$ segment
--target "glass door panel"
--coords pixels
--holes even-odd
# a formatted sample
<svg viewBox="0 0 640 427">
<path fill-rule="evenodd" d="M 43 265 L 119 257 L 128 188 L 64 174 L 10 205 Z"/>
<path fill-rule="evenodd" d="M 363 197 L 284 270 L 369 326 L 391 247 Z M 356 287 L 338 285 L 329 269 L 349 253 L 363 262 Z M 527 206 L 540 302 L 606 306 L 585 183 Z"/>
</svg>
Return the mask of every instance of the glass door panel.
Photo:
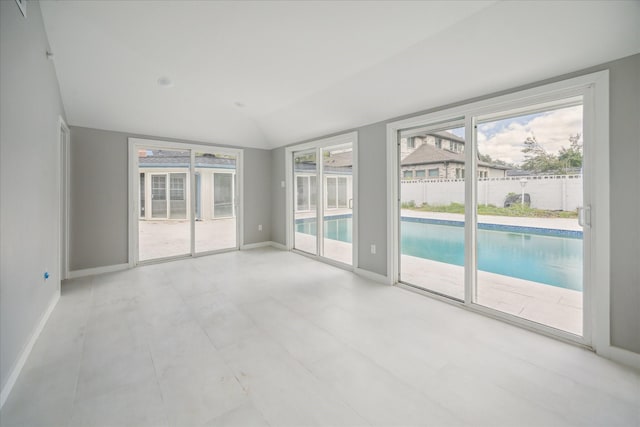
<svg viewBox="0 0 640 427">
<path fill-rule="evenodd" d="M 400 260 L 399 265 L 400 281 L 435 293 L 463 301 L 465 294 L 464 254 L 465 250 L 465 154 L 466 144 L 464 126 L 452 126 L 435 130 L 427 128 L 406 130 L 400 133 L 399 159 L 400 193 Z"/>
<path fill-rule="evenodd" d="M 294 225 L 295 229 L 294 238 L 294 248 L 314 255 L 318 255 L 317 242 L 318 229 L 317 218 L 317 178 L 318 172 L 316 155 L 315 151 L 293 152 L 294 196 Z"/>
<path fill-rule="evenodd" d="M 474 303 L 577 335 L 583 335 L 583 249 L 582 228 L 579 224 L 577 210 L 582 206 L 583 194 L 582 145 L 582 104 L 568 107 L 544 110 L 530 114 L 520 114 L 496 120 L 482 122 L 477 126 L 478 158 L 476 183 L 478 196 L 477 255 L 477 282 Z"/>
<path fill-rule="evenodd" d="M 186 189 L 187 173 L 172 173 L 169 175 L 170 179 L 170 190 L 169 194 L 170 216 L 171 219 L 187 219 Z"/>
<path fill-rule="evenodd" d="M 352 211 L 347 200 L 353 199 L 353 151 L 352 144 L 328 147 L 320 150 L 323 161 L 322 170 L 324 185 L 323 227 L 322 256 L 348 265 L 352 265 Z"/>
<path fill-rule="evenodd" d="M 233 175 L 228 173 L 214 173 L 213 177 L 214 179 L 214 218 L 227 218 L 233 216 Z"/>
<path fill-rule="evenodd" d="M 194 156 L 195 161 L 194 165 L 196 179 L 195 196 L 197 216 L 195 223 L 195 252 L 200 253 L 233 248 L 237 247 L 237 224 L 235 207 L 236 195 L 235 177 L 237 161 L 237 157 L 232 155 L 210 152 L 196 152 Z"/>
<path fill-rule="evenodd" d="M 151 174 L 152 184 L 152 218 L 160 218 L 165 219 L 167 216 L 167 208 L 166 185 L 166 180 L 167 176 L 165 174 L 161 175 Z"/>
<path fill-rule="evenodd" d="M 149 147 L 138 149 L 138 170 L 140 182 L 139 204 L 140 208 L 138 248 L 138 259 L 142 261 L 191 254 L 191 238 L 189 214 L 189 196 L 190 150 L 172 150 L 153 148 Z M 148 200 L 151 200 L 151 209 L 146 209 Z"/>
</svg>

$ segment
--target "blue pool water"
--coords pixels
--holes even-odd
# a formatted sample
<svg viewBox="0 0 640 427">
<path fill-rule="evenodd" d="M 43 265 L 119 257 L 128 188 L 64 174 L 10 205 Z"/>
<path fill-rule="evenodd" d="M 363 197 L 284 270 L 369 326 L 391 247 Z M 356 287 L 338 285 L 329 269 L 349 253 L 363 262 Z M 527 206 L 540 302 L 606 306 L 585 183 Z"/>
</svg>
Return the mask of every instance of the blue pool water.
<svg viewBox="0 0 640 427">
<path fill-rule="evenodd" d="M 484 271 L 574 290 L 582 290 L 582 263 L 583 255 L 582 236 L 580 232 L 565 232 L 556 230 L 534 229 L 487 225 L 482 224 L 478 232 L 478 269 Z M 401 250 L 403 254 L 461 266 L 464 264 L 464 228 L 462 223 L 452 222 L 421 220 L 403 218 L 401 225 Z M 351 243 L 351 232 L 352 222 L 350 217 L 334 218 L 328 217 L 325 221 L 325 238 Z M 296 231 L 315 235 L 315 223 L 301 221 L 296 224 Z"/>
</svg>

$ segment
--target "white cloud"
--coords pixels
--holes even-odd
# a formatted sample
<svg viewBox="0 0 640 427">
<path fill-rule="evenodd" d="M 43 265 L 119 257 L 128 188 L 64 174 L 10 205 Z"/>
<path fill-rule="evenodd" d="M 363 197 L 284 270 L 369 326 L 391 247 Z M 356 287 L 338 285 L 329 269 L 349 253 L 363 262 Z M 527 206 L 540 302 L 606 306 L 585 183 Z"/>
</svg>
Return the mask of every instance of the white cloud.
<svg viewBox="0 0 640 427">
<path fill-rule="evenodd" d="M 477 139 L 479 152 L 483 154 L 489 154 L 492 158 L 514 163 L 520 163 L 525 159 L 522 151 L 526 138 L 530 136 L 535 135 L 537 141 L 547 152 L 556 154 L 560 148 L 569 146 L 569 136 L 578 133 L 582 134 L 582 105 L 543 113 L 537 115 L 527 122 L 519 122 L 518 117 L 485 124 L 479 126 Z M 496 127 L 500 129 L 497 133 L 488 132 Z"/>
</svg>

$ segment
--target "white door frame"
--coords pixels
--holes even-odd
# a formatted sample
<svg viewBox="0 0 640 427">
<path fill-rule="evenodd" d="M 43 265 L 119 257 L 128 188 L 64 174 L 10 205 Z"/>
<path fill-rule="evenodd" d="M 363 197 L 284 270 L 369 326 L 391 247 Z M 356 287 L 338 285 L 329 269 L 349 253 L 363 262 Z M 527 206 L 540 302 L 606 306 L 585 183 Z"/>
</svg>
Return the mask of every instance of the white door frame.
<svg viewBox="0 0 640 427">
<path fill-rule="evenodd" d="M 59 226 L 59 261 L 58 265 L 60 282 L 69 276 L 69 223 L 70 201 L 69 195 L 70 173 L 70 129 L 63 118 L 59 115 L 59 126 L 58 145 L 59 161 L 58 176 L 59 212 L 60 217 Z"/>
<path fill-rule="evenodd" d="M 609 273 L 610 269 L 609 158 L 609 74 L 607 70 L 508 94 L 394 122 L 387 124 L 387 176 L 389 201 L 388 206 L 388 254 L 387 279 L 390 284 L 398 283 L 399 259 L 399 179 L 398 132 L 403 129 L 458 120 L 465 120 L 465 139 L 470 142 L 465 152 L 467 163 L 473 169 L 467 171 L 467 181 L 465 185 L 465 199 L 467 204 L 475 206 L 475 169 L 477 165 L 473 157 L 477 151 L 474 128 L 477 117 L 487 118 L 507 110 L 513 112 L 530 110 L 532 105 L 552 104 L 561 99 L 582 96 L 584 120 L 584 139 L 586 144 L 584 164 L 585 178 L 584 206 L 591 206 L 591 228 L 585 227 L 585 242 L 589 242 L 589 247 L 584 259 L 585 272 L 584 283 L 584 336 L 577 339 L 575 335 L 473 304 L 469 298 L 476 284 L 476 252 L 465 243 L 465 303 L 455 303 L 446 298 L 438 298 L 542 333 L 593 347 L 600 354 L 611 354 L 609 309 L 610 293 Z M 475 209 L 467 209 L 465 215 L 465 239 L 475 240 L 477 218 Z"/>
<path fill-rule="evenodd" d="M 352 220 L 352 264 L 349 265 L 321 256 L 323 241 L 323 221 L 317 221 L 317 255 L 311 255 L 316 259 L 346 269 L 354 271 L 358 269 L 358 217 L 359 213 L 358 192 L 358 132 L 354 131 L 330 137 L 314 140 L 309 142 L 286 147 L 285 152 L 286 188 L 286 250 L 294 250 L 295 220 L 293 213 L 294 205 L 293 152 L 311 151 L 316 150 L 316 152 L 328 147 L 351 144 L 352 150 L 352 191 L 353 197 Z M 318 171 L 316 181 L 317 188 L 316 201 L 316 219 L 323 218 L 324 213 L 322 211 L 324 197 L 322 165 L 322 158 L 318 156 Z"/>
<path fill-rule="evenodd" d="M 151 263 L 160 262 L 187 257 L 194 257 L 240 249 L 243 237 L 243 188 L 244 184 L 243 173 L 243 149 L 230 148 L 213 145 L 176 142 L 152 139 L 137 138 L 129 137 L 128 142 L 128 153 L 129 175 L 128 191 L 129 199 L 129 216 L 128 263 L 130 268 L 140 264 L 139 258 L 139 229 L 138 225 L 139 217 L 139 180 L 138 149 L 143 147 L 173 150 L 190 151 L 190 171 L 187 175 L 187 186 L 191 189 L 186 193 L 189 214 L 191 250 L 189 254 L 146 261 L 142 263 Z M 235 187 L 236 195 L 234 202 L 234 208 L 236 212 L 236 243 L 234 247 L 211 251 L 201 252 L 195 252 L 195 152 L 215 153 L 232 155 L 236 157 Z M 167 199 L 169 196 L 169 176 L 167 182 Z"/>
</svg>

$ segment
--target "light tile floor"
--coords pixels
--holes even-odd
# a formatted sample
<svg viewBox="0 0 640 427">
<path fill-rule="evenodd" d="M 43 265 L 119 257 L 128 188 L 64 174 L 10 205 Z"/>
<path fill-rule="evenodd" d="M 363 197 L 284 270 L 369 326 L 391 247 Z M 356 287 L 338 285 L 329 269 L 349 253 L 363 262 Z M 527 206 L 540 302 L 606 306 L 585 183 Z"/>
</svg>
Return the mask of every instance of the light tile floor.
<svg viewBox="0 0 640 427">
<path fill-rule="evenodd" d="M 127 271 L 71 281 L 63 285 L 63 294 L 0 414 L 1 426 L 301 426 L 316 425 L 549 426 L 638 426 L 640 422 L 640 374 L 582 349 L 398 288 L 375 283 L 348 272 L 295 254 L 271 249 L 257 249 L 146 266 Z"/>
</svg>

